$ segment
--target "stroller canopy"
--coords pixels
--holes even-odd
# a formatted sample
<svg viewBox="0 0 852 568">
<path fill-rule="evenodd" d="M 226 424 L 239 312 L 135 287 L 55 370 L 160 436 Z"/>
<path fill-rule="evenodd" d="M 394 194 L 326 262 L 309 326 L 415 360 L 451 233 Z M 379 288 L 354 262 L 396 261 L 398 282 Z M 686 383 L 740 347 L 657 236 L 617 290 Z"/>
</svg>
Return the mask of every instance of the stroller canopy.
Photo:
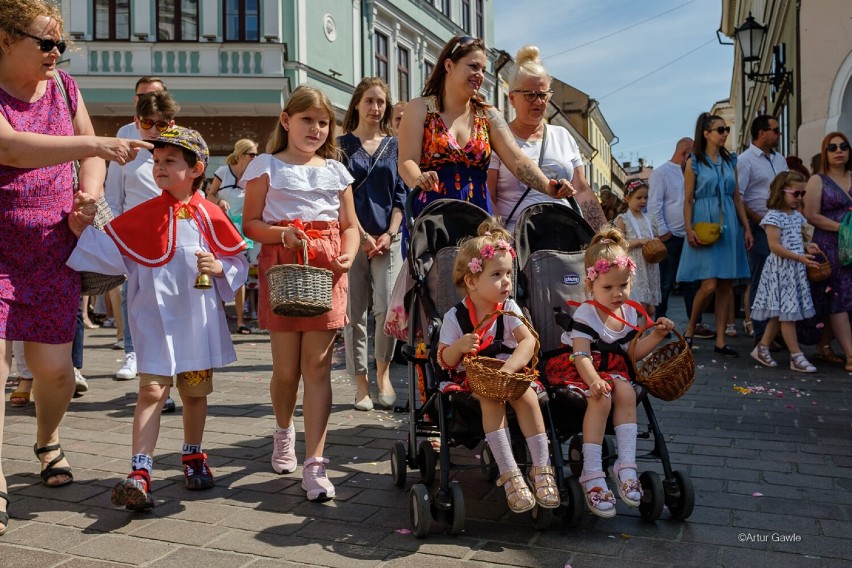
<svg viewBox="0 0 852 568">
<path fill-rule="evenodd" d="M 566 252 L 574 252 L 582 250 L 591 240 L 595 233 L 587 221 L 568 206 L 561 203 L 549 202 L 531 205 L 521 212 L 515 227 L 515 243 L 518 265 L 522 268 L 526 265 L 532 253 L 538 250 L 552 250 Z"/>
</svg>

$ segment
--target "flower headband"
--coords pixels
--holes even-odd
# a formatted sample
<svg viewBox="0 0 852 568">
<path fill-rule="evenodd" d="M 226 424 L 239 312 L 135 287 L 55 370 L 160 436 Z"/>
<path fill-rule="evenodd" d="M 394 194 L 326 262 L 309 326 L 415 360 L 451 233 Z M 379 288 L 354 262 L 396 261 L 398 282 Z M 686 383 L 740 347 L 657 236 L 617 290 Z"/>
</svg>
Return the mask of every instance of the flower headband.
<svg viewBox="0 0 852 568">
<path fill-rule="evenodd" d="M 496 254 L 498 249 L 509 253 L 513 259 L 516 257 L 516 252 L 506 240 L 502 239 L 496 243 L 496 246 L 489 244 L 484 245 L 479 252 L 479 257 L 472 258 L 468 264 L 468 268 L 472 274 L 476 274 L 483 271 L 483 261 L 493 259 Z"/>
<path fill-rule="evenodd" d="M 624 255 L 618 256 L 611 262 L 604 259 L 600 259 L 594 263 L 594 265 L 587 268 L 586 271 L 587 279 L 593 282 L 600 275 L 609 272 L 610 268 L 614 266 L 621 268 L 628 267 L 631 275 L 635 273 L 636 265 L 628 256 Z"/>
<path fill-rule="evenodd" d="M 635 179 L 628 183 L 625 189 L 625 195 L 629 195 L 643 187 L 648 187 L 646 181 L 639 179 Z"/>
</svg>

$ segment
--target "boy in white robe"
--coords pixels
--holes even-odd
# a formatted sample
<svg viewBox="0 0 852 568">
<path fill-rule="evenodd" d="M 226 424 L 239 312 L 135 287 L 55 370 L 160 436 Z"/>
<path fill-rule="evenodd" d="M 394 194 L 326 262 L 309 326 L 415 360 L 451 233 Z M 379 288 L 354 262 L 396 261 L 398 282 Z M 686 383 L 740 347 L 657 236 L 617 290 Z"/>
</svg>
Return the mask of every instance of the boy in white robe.
<svg viewBox="0 0 852 568">
<path fill-rule="evenodd" d="M 113 488 L 112 503 L 133 510 L 148 510 L 155 505 L 150 491 L 154 449 L 158 437 L 161 411 L 175 378 L 183 403 L 184 442 L 182 454 L 186 487 L 193 490 L 213 488 L 213 476 L 201 447 L 207 411 L 207 397 L 212 391 L 212 369 L 237 360 L 222 304 L 231 300 L 247 278 L 248 265 L 242 252 L 246 246 L 239 232 L 217 206 L 210 204 L 199 191 L 209 154 L 205 141 L 196 131 L 176 126 L 161 133 L 154 142 L 154 178 L 163 193 L 117 217 L 101 232 L 92 227 L 85 228 L 67 264 L 76 270 L 128 275 L 128 315 L 137 354 L 140 386 L 133 422 L 131 473 Z M 199 288 L 196 281 L 201 273 L 209 277 L 207 289 Z"/>
</svg>

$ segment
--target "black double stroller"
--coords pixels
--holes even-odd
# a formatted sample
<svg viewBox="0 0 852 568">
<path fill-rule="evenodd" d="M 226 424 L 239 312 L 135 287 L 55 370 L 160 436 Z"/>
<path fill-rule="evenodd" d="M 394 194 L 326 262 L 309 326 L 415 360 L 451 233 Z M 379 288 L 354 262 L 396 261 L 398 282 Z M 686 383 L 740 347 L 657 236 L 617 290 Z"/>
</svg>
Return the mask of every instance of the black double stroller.
<svg viewBox="0 0 852 568">
<path fill-rule="evenodd" d="M 442 393 L 439 386 L 441 372 L 434 358 L 443 315 L 462 298 L 452 282 L 453 265 L 460 240 L 475 235 L 478 225 L 487 218 L 487 213 L 474 205 L 456 200 L 436 200 L 425 207 L 415 221 L 411 219 L 411 205 L 420 192 L 412 191 L 406 204 L 406 217 L 409 224 L 407 263 L 413 286 L 405 297 L 409 319 L 408 340 L 403 352 L 408 362 L 408 411 L 410 415 L 407 442 L 397 441 L 391 451 L 392 478 L 397 487 L 405 487 L 408 469 L 419 470 L 421 480 L 409 490 L 409 507 L 413 535 L 422 538 L 429 534 L 433 521 L 441 522 L 450 534 L 458 534 L 464 529 L 465 515 L 464 497 L 460 484 L 450 480 L 450 471 L 478 467 L 489 481 L 497 479 L 497 468 L 489 448 L 483 443 L 478 466 L 454 463 L 449 449 L 462 446 L 473 450 L 484 439 L 478 402 L 468 393 Z M 535 205 L 521 213 L 515 233 L 518 260 L 516 278 L 517 299 L 540 335 L 543 356 L 556 352 L 561 332 L 555 316 L 565 305 L 565 299 L 584 299 L 582 252 L 563 252 L 581 250 L 594 234 L 586 222 L 573 209 L 557 203 Z M 558 509 L 534 508 L 529 515 L 534 529 L 548 529 L 555 514 L 573 526 L 581 521 L 585 507 L 584 494 L 577 478 L 583 463 L 574 448 L 582 448 L 581 431 L 585 400 L 550 388 L 542 408 L 562 502 Z M 663 462 L 668 487 L 673 495 L 679 487 L 678 499 L 695 501 L 687 475 L 681 472 L 671 472 L 666 449 L 646 396 L 642 398 L 656 443 L 653 455 L 658 455 Z M 642 475 L 643 488 L 653 509 L 643 518 L 657 519 L 670 492 L 652 471 Z M 509 411 L 513 452 L 520 468 L 529 466 L 525 443 Z M 609 436 L 605 459 L 615 460 L 614 446 Z M 549 278 L 564 268 L 558 275 L 564 286 L 559 286 Z M 561 446 L 569 441 L 569 460 L 565 459 Z M 430 489 L 436 479 L 437 468 L 438 485 L 434 493 Z"/>
</svg>

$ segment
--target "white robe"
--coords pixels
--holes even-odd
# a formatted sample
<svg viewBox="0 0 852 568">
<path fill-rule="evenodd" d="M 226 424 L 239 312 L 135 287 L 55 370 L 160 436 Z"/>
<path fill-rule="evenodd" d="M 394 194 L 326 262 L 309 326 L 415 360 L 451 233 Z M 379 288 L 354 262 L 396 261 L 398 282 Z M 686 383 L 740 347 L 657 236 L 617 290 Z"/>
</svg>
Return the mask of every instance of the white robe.
<svg viewBox="0 0 852 568">
<path fill-rule="evenodd" d="M 193 288 L 198 273 L 195 252 L 199 250 L 210 252 L 193 219 L 177 220 L 177 238 L 175 254 L 167 264 L 153 268 L 144 266 L 121 254 L 113 240 L 106 234 L 92 227 L 86 228 L 66 265 L 74 269 L 110 275 L 128 275 L 127 299 L 129 323 L 135 347 L 139 372 L 171 377 L 177 373 L 221 367 L 236 360 L 236 356 L 222 303 L 232 301 L 236 292 L 247 280 L 248 264 L 243 253 L 217 258 L 223 265 L 224 275 L 211 278 L 214 287 L 204 290 Z"/>
</svg>

